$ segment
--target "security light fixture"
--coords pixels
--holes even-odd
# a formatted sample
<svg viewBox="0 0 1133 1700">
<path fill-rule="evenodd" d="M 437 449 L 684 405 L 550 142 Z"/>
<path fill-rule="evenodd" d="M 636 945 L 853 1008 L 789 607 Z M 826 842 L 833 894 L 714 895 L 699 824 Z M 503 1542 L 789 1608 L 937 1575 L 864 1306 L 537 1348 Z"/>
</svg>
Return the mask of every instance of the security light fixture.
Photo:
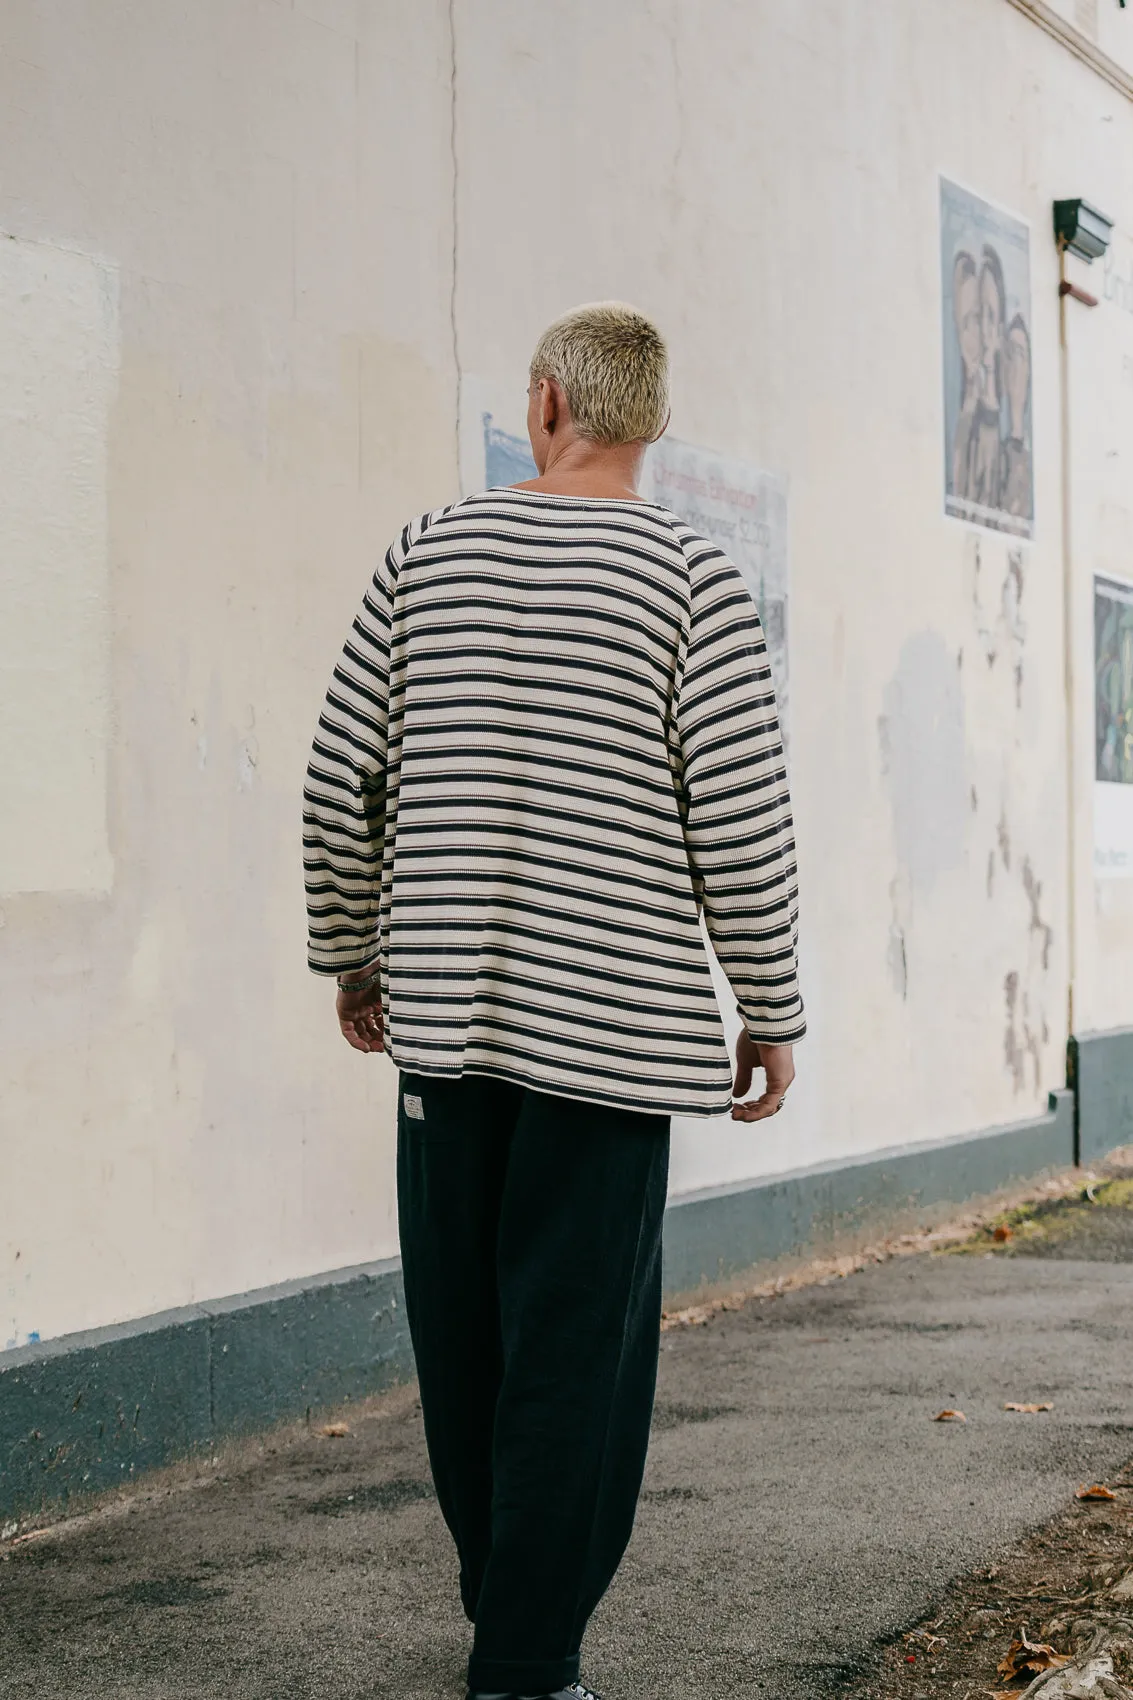
<svg viewBox="0 0 1133 1700">
<path fill-rule="evenodd" d="M 1054 228 L 1056 239 L 1060 247 L 1089 262 L 1105 254 L 1109 244 L 1114 222 L 1082 198 L 1055 201 L 1054 206 Z"/>
</svg>

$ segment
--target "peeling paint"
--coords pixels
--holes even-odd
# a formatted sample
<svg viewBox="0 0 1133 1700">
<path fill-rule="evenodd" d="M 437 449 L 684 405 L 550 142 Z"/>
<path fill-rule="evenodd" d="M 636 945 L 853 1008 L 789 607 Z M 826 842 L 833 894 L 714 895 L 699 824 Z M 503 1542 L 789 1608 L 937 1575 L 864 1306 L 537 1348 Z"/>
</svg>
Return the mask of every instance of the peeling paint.
<svg viewBox="0 0 1133 1700">
<path fill-rule="evenodd" d="M 907 940 L 911 910 L 910 894 L 907 881 L 899 874 L 890 882 L 889 891 L 891 911 L 887 950 L 887 966 L 894 989 L 904 1002 L 908 997 L 909 969 Z"/>
<path fill-rule="evenodd" d="M 995 547 L 974 536 L 969 539 L 967 548 L 971 595 L 978 637 L 989 671 L 1004 651 L 1010 654 L 1016 709 L 1022 709 L 1023 657 L 1027 635 L 1027 625 L 1023 615 L 1026 561 L 1023 549 L 1017 546 L 1006 551 L 1003 576 L 996 591 L 989 586 L 984 551 Z"/>
<path fill-rule="evenodd" d="M 895 920 L 890 928 L 888 955 L 888 963 L 893 984 L 904 1002 L 908 1000 L 908 969 L 906 943 L 904 931 Z"/>
<path fill-rule="evenodd" d="M 988 857 L 986 879 L 986 891 L 989 898 L 993 897 L 994 887 L 995 865 L 995 854 L 994 850 L 989 850 Z"/>
<path fill-rule="evenodd" d="M 1015 970 L 1005 976 L 1004 988 L 1007 1016 L 1007 1023 L 1004 1041 L 1005 1060 L 1014 1080 L 1014 1087 L 1017 1092 L 1023 1088 L 1025 1080 L 1023 1051 L 1020 1045 L 1016 1031 L 1016 1015 L 1018 999 L 1019 975 Z"/>
<path fill-rule="evenodd" d="M 1040 909 L 1043 884 L 1036 879 L 1029 858 L 1025 858 L 1022 870 L 1022 883 L 1031 908 L 1030 929 L 1032 933 L 1037 935 L 1041 943 L 1041 963 L 1044 971 L 1048 970 L 1051 946 L 1053 938 L 1053 928 L 1042 919 Z"/>
<path fill-rule="evenodd" d="M 1026 992 L 1020 993 L 1020 975 L 1014 970 L 1005 975 L 1004 986 L 1007 1020 L 1004 1041 L 1005 1060 L 1012 1077 L 1016 1094 L 1026 1088 L 1026 1065 L 1029 1057 L 1032 1065 L 1034 1090 L 1038 1091 L 1041 1085 L 1041 1041 L 1030 1025 L 1030 999 Z M 1048 1032 L 1045 1016 L 1042 1021 L 1043 1043 Z"/>
<path fill-rule="evenodd" d="M 887 958 L 890 974 L 894 987 L 904 1002 L 908 1000 L 908 968 L 906 942 L 903 928 L 894 920 L 890 925 L 889 944 Z"/>
<path fill-rule="evenodd" d="M 999 851 L 1005 870 L 1010 870 L 1011 856 L 1011 844 L 1009 827 L 1004 809 L 1001 813 L 997 828 L 997 839 Z"/>
<path fill-rule="evenodd" d="M 251 788 L 254 782 L 259 761 L 259 748 L 256 738 L 250 738 L 241 743 L 238 753 L 237 766 L 238 788 L 243 791 Z"/>
<path fill-rule="evenodd" d="M 1009 628 L 1021 637 L 1025 636 L 1025 626 L 1022 621 L 1021 610 L 1024 588 L 1023 555 L 1021 548 L 1015 547 L 1009 550 L 1007 558 L 1007 569 L 1002 592 L 1004 616 Z"/>
</svg>

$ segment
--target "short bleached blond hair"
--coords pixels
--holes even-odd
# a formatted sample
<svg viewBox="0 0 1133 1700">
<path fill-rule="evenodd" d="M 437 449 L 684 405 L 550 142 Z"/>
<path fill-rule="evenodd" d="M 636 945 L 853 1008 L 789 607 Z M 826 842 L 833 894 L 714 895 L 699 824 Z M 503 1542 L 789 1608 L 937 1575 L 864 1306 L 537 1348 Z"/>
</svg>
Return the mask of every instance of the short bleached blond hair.
<svg viewBox="0 0 1133 1700">
<path fill-rule="evenodd" d="M 555 380 L 564 392 L 575 428 L 581 436 L 610 445 L 657 438 L 665 426 L 669 410 L 669 361 L 666 343 L 654 324 L 632 306 L 617 302 L 601 302 L 580 306 L 553 323 L 541 336 L 530 365 L 531 382 L 546 378 Z"/>
</svg>

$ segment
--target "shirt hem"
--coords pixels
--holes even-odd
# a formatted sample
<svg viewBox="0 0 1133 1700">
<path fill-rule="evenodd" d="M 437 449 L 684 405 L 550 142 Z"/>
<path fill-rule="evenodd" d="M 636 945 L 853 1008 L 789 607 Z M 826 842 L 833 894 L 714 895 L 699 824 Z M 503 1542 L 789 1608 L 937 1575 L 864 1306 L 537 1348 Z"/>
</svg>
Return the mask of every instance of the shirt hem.
<svg viewBox="0 0 1133 1700">
<path fill-rule="evenodd" d="M 527 1087 L 547 1094 L 608 1108 L 627 1110 L 648 1115 L 710 1118 L 729 1113 L 733 1102 L 731 1094 L 715 1103 L 707 1104 L 685 1100 L 673 1103 L 618 1095 L 580 1083 L 577 1089 L 518 1068 L 509 1069 L 499 1065 L 466 1063 L 448 1068 L 437 1067 L 435 1063 L 423 1064 L 410 1063 L 400 1060 L 391 1047 L 387 1046 L 387 1053 L 400 1072 L 424 1077 L 455 1080 L 467 1075 L 484 1076 Z"/>
</svg>

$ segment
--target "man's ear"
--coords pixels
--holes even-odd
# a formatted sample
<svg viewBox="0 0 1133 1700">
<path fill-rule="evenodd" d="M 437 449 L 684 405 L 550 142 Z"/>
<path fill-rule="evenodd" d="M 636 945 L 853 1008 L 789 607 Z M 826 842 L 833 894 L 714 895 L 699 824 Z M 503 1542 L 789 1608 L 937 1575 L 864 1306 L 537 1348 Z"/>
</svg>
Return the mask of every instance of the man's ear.
<svg viewBox="0 0 1133 1700">
<path fill-rule="evenodd" d="M 561 422 L 564 411 L 564 399 L 556 382 L 549 378 L 539 379 L 539 422 L 541 430 L 548 436 L 553 435 L 556 428 Z"/>
<path fill-rule="evenodd" d="M 667 412 L 664 422 L 661 427 L 654 437 L 648 440 L 650 444 L 657 442 L 663 437 L 667 430 L 671 421 L 671 407 Z"/>
</svg>

